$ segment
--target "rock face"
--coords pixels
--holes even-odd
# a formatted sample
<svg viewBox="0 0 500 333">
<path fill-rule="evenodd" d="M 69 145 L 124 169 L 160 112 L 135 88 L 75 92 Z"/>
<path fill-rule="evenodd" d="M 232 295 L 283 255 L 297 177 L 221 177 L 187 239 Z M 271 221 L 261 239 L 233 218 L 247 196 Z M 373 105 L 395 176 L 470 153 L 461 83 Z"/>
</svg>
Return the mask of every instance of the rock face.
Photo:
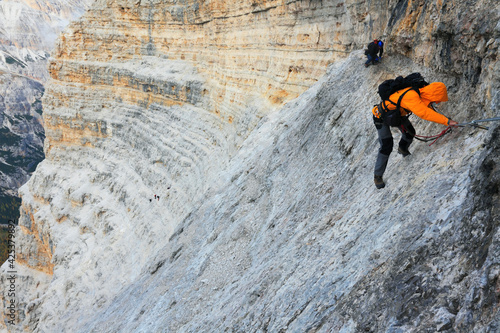
<svg viewBox="0 0 500 333">
<path fill-rule="evenodd" d="M 407 159 L 392 155 L 386 176 L 387 188 L 378 192 L 373 185 L 373 167 L 378 145 L 369 109 L 377 102 L 376 87 L 384 79 L 419 71 L 430 81 L 443 81 L 449 88 L 450 100 L 441 111 L 459 122 L 499 115 L 499 9 L 496 1 L 468 2 L 354 1 L 99 1 L 81 19 L 70 26 L 60 38 L 50 65 L 51 78 L 43 99 L 46 136 L 44 161 L 21 191 L 23 200 L 16 250 L 19 288 L 15 326 L 8 324 L 9 330 L 100 332 L 201 332 L 350 332 L 495 331 L 498 327 L 499 274 L 499 126 L 495 123 L 488 131 L 461 127 L 431 146 L 415 142 Z M 362 47 L 383 32 L 387 47 L 383 64 L 364 69 Z M 416 129 L 423 134 L 435 134 L 442 127 L 413 118 Z"/>
<path fill-rule="evenodd" d="M 17 196 L 17 189 L 26 182 L 38 163 L 42 160 L 44 155 L 42 150 L 44 135 L 41 99 L 44 90 L 42 84 L 30 79 L 11 74 L 3 73 L 0 77 L 0 120 L 2 137 L 1 144 L 0 170 L 1 174 L 0 183 L 2 187 L 2 195 Z"/>
<path fill-rule="evenodd" d="M 69 22 L 81 16 L 90 0 L 51 0 L 47 1 L 33 0 L 3 0 L 0 4 L 0 69 L 34 78 L 43 82 L 49 77 L 46 68 L 48 58 L 60 31 L 66 27 Z"/>
<path fill-rule="evenodd" d="M 43 147 L 44 136 L 41 99 L 44 91 L 43 83 L 48 79 L 48 58 L 54 46 L 57 34 L 68 24 L 70 20 L 75 19 L 83 13 L 87 1 L 59 0 L 46 1 L 30 0 L 5 0 L 0 2 L 0 127 L 1 134 L 0 183 L 1 224 L 10 219 L 16 219 L 16 212 L 11 210 L 19 210 L 19 204 L 12 204 L 12 200 L 18 201 L 18 188 L 27 181 L 39 162 L 44 158 Z"/>
</svg>

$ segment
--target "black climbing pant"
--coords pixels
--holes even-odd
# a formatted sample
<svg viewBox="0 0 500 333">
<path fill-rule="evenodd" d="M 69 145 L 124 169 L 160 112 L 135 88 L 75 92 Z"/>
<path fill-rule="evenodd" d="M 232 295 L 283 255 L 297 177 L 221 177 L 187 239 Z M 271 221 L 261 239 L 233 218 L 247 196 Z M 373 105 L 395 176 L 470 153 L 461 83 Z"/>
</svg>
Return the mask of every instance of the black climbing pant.
<svg viewBox="0 0 500 333">
<path fill-rule="evenodd" d="M 383 176 L 388 162 L 389 157 L 393 149 L 393 138 L 390 127 L 382 122 L 382 120 L 375 117 L 372 117 L 377 130 L 380 147 L 375 165 L 374 175 L 379 176 Z M 402 135 L 399 145 L 402 149 L 407 151 L 415 135 L 415 130 L 408 118 L 409 117 L 402 117 L 402 125 L 398 127 Z"/>
</svg>

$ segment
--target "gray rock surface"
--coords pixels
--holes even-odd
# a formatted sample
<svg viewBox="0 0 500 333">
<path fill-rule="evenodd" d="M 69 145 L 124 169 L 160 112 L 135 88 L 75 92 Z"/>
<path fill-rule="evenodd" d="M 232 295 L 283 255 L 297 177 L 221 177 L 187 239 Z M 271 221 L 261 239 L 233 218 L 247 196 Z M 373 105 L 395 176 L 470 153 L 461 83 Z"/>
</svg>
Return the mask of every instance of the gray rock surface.
<svg viewBox="0 0 500 333">
<path fill-rule="evenodd" d="M 442 113 L 460 121 L 499 116 L 500 87 L 498 1 L 371 1 L 305 1 L 181 2 L 102 0 L 63 36 L 51 68 L 52 79 L 45 93 L 46 158 L 21 191 L 23 202 L 18 237 L 19 303 L 18 320 L 11 331 L 147 332 L 496 332 L 499 324 L 499 123 L 493 123 L 488 131 L 468 127 L 455 130 L 431 146 L 415 141 L 406 159 L 394 153 L 389 162 L 385 190 L 374 189 L 373 168 L 378 147 L 370 109 L 379 100 L 375 89 L 384 79 L 419 71 L 430 81 L 443 81 L 449 88 L 449 102 L 439 106 Z M 325 48 L 330 47 L 320 29 L 334 35 L 340 25 L 334 60 L 315 84 L 284 105 L 277 106 L 288 89 L 296 94 L 301 81 L 296 74 L 312 80 L 331 50 L 314 48 L 309 30 Z M 381 65 L 364 68 L 363 43 L 379 34 L 384 27 L 387 50 Z M 286 34 L 298 49 L 292 49 L 280 39 L 270 48 L 266 36 L 270 21 L 299 28 Z M 413 117 L 414 126 L 421 135 L 437 134 L 445 128 Z M 243 39 L 237 21 L 247 22 Z M 317 53 L 326 56 L 319 61 L 308 55 Z M 269 87 L 269 96 L 254 92 Z M 325 19 L 325 10 L 339 21 Z M 290 66 L 290 59 L 307 66 Z M 338 50 L 345 50 L 345 57 L 338 59 Z"/>
<path fill-rule="evenodd" d="M 12 74 L 2 73 L 0 77 L 0 130 L 1 134 L 0 149 L 1 153 L 0 160 L 0 182 L 3 194 L 17 196 L 17 189 L 26 182 L 38 163 L 43 159 L 44 155 L 42 150 L 44 137 L 41 100 L 44 90 L 43 85 L 34 80 Z"/>
<path fill-rule="evenodd" d="M 81 16 L 91 0 L 50 0 L 46 1 L 36 0 L 2 0 L 0 4 L 0 69 L 6 71 L 28 76 L 44 82 L 48 79 L 47 62 L 56 40 L 61 30 L 65 28 L 70 22 Z"/>
<path fill-rule="evenodd" d="M 49 76 L 47 65 L 49 57 L 59 33 L 71 21 L 81 16 L 90 1 L 84 0 L 52 0 L 48 1 L 32 0 L 2 0 L 0 4 L 0 150 L 0 204 L 9 206 L 9 211 L 3 211 L 1 223 L 7 223 L 8 219 L 18 219 L 18 204 L 11 204 L 19 200 L 18 188 L 27 181 L 39 162 L 44 159 L 43 142 L 45 136 L 43 127 L 41 98 L 44 91 L 43 85 Z"/>
<path fill-rule="evenodd" d="M 360 71 L 361 52 L 355 52 L 347 61 L 333 65 L 325 78 L 279 112 L 264 120 L 248 139 L 222 176 L 219 186 L 208 192 L 201 204 L 180 225 L 167 244 L 137 281 L 123 289 L 110 305 L 80 323 L 79 331 L 194 332 L 199 331 L 222 332 L 417 332 L 427 331 L 468 332 L 494 331 L 498 329 L 499 217 L 498 174 L 499 125 L 495 125 L 487 132 L 468 128 L 457 130 L 432 146 L 416 141 L 410 157 L 392 156 L 387 173 L 387 188 L 377 191 L 372 183 L 372 170 L 377 148 L 376 133 L 366 108 L 375 101 L 374 83 L 389 70 L 404 73 L 423 69 L 399 57 L 389 57 L 378 67 Z M 468 108 L 463 96 L 453 94 L 445 113 L 458 115 Z M 420 133 L 435 133 L 439 127 L 422 121 L 414 121 Z M 451 78 L 441 75 L 440 80 L 447 82 Z"/>
</svg>

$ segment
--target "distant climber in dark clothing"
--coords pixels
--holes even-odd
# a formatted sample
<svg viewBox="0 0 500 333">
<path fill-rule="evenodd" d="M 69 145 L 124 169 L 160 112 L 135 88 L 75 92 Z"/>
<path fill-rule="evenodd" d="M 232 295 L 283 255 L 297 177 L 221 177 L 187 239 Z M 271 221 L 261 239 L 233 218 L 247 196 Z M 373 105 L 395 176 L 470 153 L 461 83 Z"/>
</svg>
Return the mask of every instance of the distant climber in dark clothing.
<svg viewBox="0 0 500 333">
<path fill-rule="evenodd" d="M 365 55 L 366 55 L 368 59 L 365 63 L 365 67 L 369 67 L 370 63 L 374 65 L 378 63 L 383 54 L 383 47 L 384 43 L 380 40 L 375 39 L 374 41 L 368 44 L 368 48 L 365 51 Z"/>
</svg>

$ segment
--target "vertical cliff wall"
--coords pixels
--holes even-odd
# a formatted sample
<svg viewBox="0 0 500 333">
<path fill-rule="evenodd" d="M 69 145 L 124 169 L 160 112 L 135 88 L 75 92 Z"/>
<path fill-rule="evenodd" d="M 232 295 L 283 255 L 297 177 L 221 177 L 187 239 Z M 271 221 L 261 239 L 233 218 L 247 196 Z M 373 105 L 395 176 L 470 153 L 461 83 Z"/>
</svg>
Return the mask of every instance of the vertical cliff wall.
<svg viewBox="0 0 500 333">
<path fill-rule="evenodd" d="M 349 15 L 346 4 L 339 2 L 295 1 L 243 1 L 236 4 L 220 1 L 201 2 L 197 1 L 166 2 L 156 1 L 136 2 L 118 1 L 114 2 L 98 1 L 93 8 L 79 24 L 75 24 L 61 39 L 56 58 L 51 66 L 54 79 L 64 82 L 96 83 L 105 86 L 132 88 L 136 91 L 129 102 L 137 105 L 139 101 L 147 105 L 160 99 L 159 104 L 185 103 L 196 104 L 191 100 L 185 100 L 194 96 L 198 98 L 205 97 L 204 109 L 214 114 L 234 128 L 234 144 L 238 145 L 255 125 L 259 118 L 297 96 L 324 74 L 327 64 L 343 57 L 358 43 L 365 40 L 352 32 L 362 30 L 365 25 Z M 135 79 L 131 82 L 127 75 L 114 70 L 114 64 L 121 64 L 135 71 L 139 69 L 159 72 L 172 60 L 194 64 L 197 70 L 207 81 L 202 90 L 190 86 L 188 82 L 184 84 L 146 82 Z M 155 57 L 156 63 L 142 63 L 143 57 Z M 107 75 L 102 75 L 102 71 L 108 71 Z"/>
<path fill-rule="evenodd" d="M 458 332 L 495 331 L 498 326 L 499 267 L 498 124 L 488 132 L 470 129 L 457 130 L 432 146 L 418 142 L 413 145 L 411 159 L 392 155 L 386 177 L 387 189 L 377 190 L 373 184 L 373 166 L 378 146 L 371 118 L 366 116 L 366 106 L 376 102 L 376 97 L 365 92 L 388 73 L 424 70 L 407 59 L 393 56 L 371 72 L 358 71 L 363 59 L 362 52 L 354 52 L 350 58 L 334 65 L 323 79 L 302 95 L 268 118 L 249 136 L 218 182 L 206 195 L 205 199 L 177 228 L 164 250 L 160 251 L 138 280 L 122 290 L 110 305 L 91 315 L 86 323 L 71 322 L 82 331 L 119 332 L 198 332 L 421 332 L 425 331 Z M 450 105 L 442 105 L 443 112 L 454 115 L 470 108 L 465 98 L 453 93 Z M 438 133 L 439 127 L 412 118 L 420 134 Z M 453 77 L 427 75 L 451 84 Z"/>
<path fill-rule="evenodd" d="M 443 112 L 460 121 L 498 114 L 498 9 L 495 1 L 443 3 L 439 1 L 243 1 L 236 3 L 216 1 L 97 1 L 81 20 L 71 25 L 60 38 L 50 66 L 51 79 L 44 95 L 45 160 L 22 191 L 23 203 L 18 234 L 17 261 L 20 279 L 16 325 L 8 328 L 49 332 L 60 328 L 87 331 L 303 331 L 418 331 L 435 328 L 464 330 L 493 327 L 498 301 L 498 224 L 497 133 L 498 127 L 486 132 L 461 130 L 431 148 L 416 144 L 412 157 L 401 161 L 395 155 L 389 168 L 388 189 L 376 192 L 372 183 L 372 165 L 378 147 L 368 109 L 377 102 L 376 85 L 388 77 L 420 71 L 430 79 L 444 81 L 450 89 L 450 101 Z M 364 69 L 362 49 L 368 41 L 385 33 L 388 58 L 378 67 Z M 437 125 L 416 121 L 416 127 L 424 133 L 442 130 Z"/>
<path fill-rule="evenodd" d="M 1 152 L 0 163 L 0 190 L 2 198 L 6 196 L 17 197 L 17 189 L 26 182 L 38 163 L 43 159 L 43 151 L 42 151 L 44 135 L 41 98 L 44 90 L 42 84 L 31 79 L 7 73 L 0 73 L 0 123 L 1 139 L 0 148 Z M 10 217 L 2 215 L 2 224 L 6 222 Z M 9 219 L 15 219 L 12 215 Z"/>
<path fill-rule="evenodd" d="M 26 182 L 38 163 L 44 158 L 43 149 L 44 131 L 43 127 L 41 98 L 44 92 L 44 84 L 48 77 L 48 58 L 54 46 L 57 35 L 69 22 L 82 14 L 88 1 L 58 0 L 50 1 L 26 0 L 6 0 L 0 2 L 0 139 L 1 143 L 0 170 L 0 189 L 1 223 L 7 223 L 8 220 L 17 219 L 19 204 L 18 188 Z"/>
</svg>

